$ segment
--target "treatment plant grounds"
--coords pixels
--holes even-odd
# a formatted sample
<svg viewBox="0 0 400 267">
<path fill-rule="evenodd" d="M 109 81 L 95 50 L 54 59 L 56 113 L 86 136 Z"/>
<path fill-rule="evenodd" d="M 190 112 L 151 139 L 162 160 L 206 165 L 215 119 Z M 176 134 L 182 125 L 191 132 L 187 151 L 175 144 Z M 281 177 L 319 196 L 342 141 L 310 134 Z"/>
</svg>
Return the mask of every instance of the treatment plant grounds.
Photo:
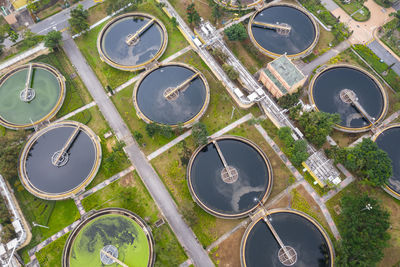
<svg viewBox="0 0 400 267">
<path fill-rule="evenodd" d="M 210 94 L 207 81 L 203 75 L 197 70 L 187 65 L 179 63 L 172 63 L 163 65 L 151 70 L 144 74 L 140 81 L 136 84 L 133 95 L 133 101 L 137 112 L 139 116 L 148 123 L 152 122 L 174 126 L 180 123 L 187 125 L 191 124 L 200 118 L 204 114 L 209 102 Z"/>
<path fill-rule="evenodd" d="M 96 212 L 77 226 L 70 235 L 66 243 L 63 254 L 63 267 L 88 267 L 109 266 L 113 267 L 122 266 L 115 259 L 130 267 L 142 267 L 153 266 L 155 257 L 153 249 L 154 243 L 151 233 L 142 219 L 130 211 L 118 208 L 108 208 Z"/>
<path fill-rule="evenodd" d="M 145 68 L 146 65 L 159 58 L 166 49 L 168 36 L 164 25 L 157 19 L 151 15 L 140 13 L 126 13 L 115 18 L 105 25 L 98 37 L 97 44 L 97 48 L 101 58 L 108 64 L 115 68 L 128 71 L 133 71 Z"/>
<path fill-rule="evenodd" d="M 278 235 L 285 245 L 297 253 L 297 262 L 292 266 L 311 267 L 333 267 L 334 251 L 330 239 L 320 225 L 310 217 L 300 212 L 292 210 L 272 210 L 266 218 L 272 225 Z M 274 236 L 262 218 L 259 219 L 251 223 L 248 227 L 242 239 L 241 248 L 241 262 L 243 267 L 257 267 L 261 266 L 276 267 L 290 266 L 282 263 L 279 259 L 281 248 Z"/>
<path fill-rule="evenodd" d="M 63 121 L 65 122 L 54 123 L 42 129 L 34 134 L 27 142 L 21 153 L 19 167 L 19 175 L 22 183 L 28 191 L 40 198 L 49 199 L 65 199 L 77 193 L 85 188 L 95 176 L 100 165 L 101 157 L 101 148 L 99 139 L 90 128 L 78 122 L 70 121 Z"/>
<path fill-rule="evenodd" d="M 269 5 L 258 11 L 251 17 L 248 26 L 248 30 L 250 38 L 256 47 L 265 54 L 271 57 L 278 57 L 286 53 L 287 57 L 301 57 L 307 55 L 317 43 L 319 36 L 319 29 L 313 18 L 304 10 L 296 6 L 288 4 Z"/>
<path fill-rule="evenodd" d="M 244 217 L 256 208 L 258 203 L 255 199 L 264 202 L 269 195 L 273 180 L 271 167 L 267 158 L 263 152 L 252 142 L 241 137 L 231 136 L 225 136 L 216 139 L 205 145 L 198 148 L 192 156 L 188 165 L 188 186 L 193 198 L 200 206 L 212 215 L 227 218 L 233 218 Z"/>
<path fill-rule="evenodd" d="M 14 129 L 27 128 L 31 128 L 43 121 L 51 119 L 58 111 L 61 107 L 63 103 L 66 91 L 64 77 L 53 67 L 49 65 L 41 63 L 30 63 L 15 68 L 6 73 L 0 80 L 0 124 L 8 128 Z"/>
<path fill-rule="evenodd" d="M 377 123 L 384 118 L 388 107 L 388 100 L 385 91 L 377 80 L 371 75 L 360 68 L 348 65 L 334 65 L 324 70 L 315 76 L 311 82 L 309 93 L 310 101 L 315 107 L 319 111 L 330 113 L 338 113 L 341 118 L 341 122 L 335 127 L 340 130 L 350 132 L 356 132 L 367 131 L 372 125 L 372 123 Z M 364 111 L 361 112 L 343 93 L 347 90 L 358 102 Z M 363 114 L 366 112 L 373 122 L 370 122 Z"/>
</svg>

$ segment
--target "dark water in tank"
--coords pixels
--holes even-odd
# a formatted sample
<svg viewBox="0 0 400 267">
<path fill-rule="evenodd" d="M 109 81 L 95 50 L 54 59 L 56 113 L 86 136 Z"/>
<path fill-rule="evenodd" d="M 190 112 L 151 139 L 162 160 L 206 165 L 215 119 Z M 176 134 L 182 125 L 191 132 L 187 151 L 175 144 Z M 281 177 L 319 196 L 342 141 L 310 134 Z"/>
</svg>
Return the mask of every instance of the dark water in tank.
<svg viewBox="0 0 400 267">
<path fill-rule="evenodd" d="M 393 175 L 388 182 L 388 186 L 396 192 L 400 194 L 400 127 L 394 127 L 384 131 L 380 134 L 376 140 L 376 142 L 379 148 L 387 152 L 389 156 L 392 161 Z"/>
<path fill-rule="evenodd" d="M 291 31 L 289 36 L 284 36 L 277 33 L 276 30 L 261 28 L 253 25 L 251 28 L 255 39 L 260 46 L 269 51 L 278 54 L 284 54 L 285 52 L 289 55 L 300 53 L 308 48 L 314 41 L 316 34 L 316 30 L 310 18 L 304 13 L 294 8 L 287 6 L 271 6 L 258 13 L 254 19 L 254 21 L 269 23 L 285 23 L 291 26 Z"/>
<path fill-rule="evenodd" d="M 50 160 L 55 151 L 60 151 L 76 127 L 61 127 L 55 128 L 40 136 L 32 146 L 29 152 L 26 163 L 26 172 L 31 183 L 40 190 L 49 193 L 60 193 L 74 189 L 84 181 L 92 169 L 96 159 L 95 152 L 95 148 L 89 136 L 85 132 L 80 131 L 69 149 L 69 160 L 66 165 L 59 167 L 54 166 Z"/>
<path fill-rule="evenodd" d="M 136 45 L 130 46 L 126 44 L 125 39 L 129 34 L 133 34 L 144 26 L 150 19 L 148 18 L 136 16 L 130 16 L 128 17 L 122 18 L 111 24 L 104 33 L 104 35 L 101 41 L 101 47 L 106 56 L 113 61 L 118 64 L 126 66 L 132 66 L 141 64 L 153 58 L 161 48 L 164 39 L 162 31 L 160 27 L 157 23 L 153 23 L 145 32 L 140 35 L 140 40 Z"/>
<path fill-rule="evenodd" d="M 206 99 L 207 94 L 205 85 L 200 77 L 194 78 L 187 89 L 179 91 L 179 97 L 174 100 L 167 100 L 164 96 L 165 90 L 169 87 L 176 87 L 189 78 L 195 73 L 191 70 L 181 66 L 173 65 L 158 68 L 148 74 L 139 86 L 136 96 L 139 108 L 145 116 L 155 122 L 170 125 L 175 125 L 181 122 L 185 122 L 196 116 L 203 106 Z"/>
<path fill-rule="evenodd" d="M 292 266 L 301 267 L 317 267 L 330 266 L 331 262 L 327 243 L 322 234 L 311 222 L 296 214 L 280 212 L 281 213 L 275 213 L 269 216 L 272 220 L 272 224 L 285 246 L 291 246 L 297 253 L 297 262 Z M 264 221 L 259 221 L 252 229 L 248 237 L 245 249 L 245 260 L 248 267 L 257 267 L 261 266 L 276 267 L 286 266 L 279 262 L 278 255 L 280 247 L 267 225 Z"/>
<path fill-rule="evenodd" d="M 343 102 L 340 98 L 339 94 L 342 89 L 350 89 L 356 93 L 359 102 L 368 113 L 371 116 L 377 119 L 382 114 L 384 106 L 384 98 L 377 84 L 369 76 L 358 70 L 346 67 L 336 67 L 325 71 L 315 80 L 313 91 L 313 95 L 316 106 L 321 111 L 331 113 L 339 113 L 341 117 L 341 121 L 340 125 L 350 128 L 358 128 L 366 126 L 370 124 L 353 105 Z"/>
<path fill-rule="evenodd" d="M 196 195 L 207 207 L 217 212 L 231 215 L 245 212 L 257 205 L 253 198 L 261 199 L 264 195 L 268 187 L 270 177 L 268 173 L 268 168 L 262 156 L 251 146 L 238 140 L 224 139 L 217 142 L 229 166 L 235 167 L 238 171 L 238 180 L 231 184 L 225 183 L 221 178 L 220 172 L 223 168 L 223 164 L 213 143 L 209 144 L 198 154 L 193 163 L 191 171 L 191 181 Z"/>
</svg>

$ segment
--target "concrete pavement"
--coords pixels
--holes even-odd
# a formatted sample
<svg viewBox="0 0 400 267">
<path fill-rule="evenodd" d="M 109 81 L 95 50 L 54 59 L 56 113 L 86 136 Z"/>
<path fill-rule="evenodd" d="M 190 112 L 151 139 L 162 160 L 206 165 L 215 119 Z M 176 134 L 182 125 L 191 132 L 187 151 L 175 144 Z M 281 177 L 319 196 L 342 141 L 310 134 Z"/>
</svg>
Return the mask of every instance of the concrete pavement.
<svg viewBox="0 0 400 267">
<path fill-rule="evenodd" d="M 332 57 L 334 57 L 343 51 L 350 47 L 350 43 L 346 40 L 341 43 L 335 47 L 331 49 L 319 57 L 315 59 L 301 68 L 302 72 L 306 75 L 310 75 L 314 69 L 318 66 L 322 65 L 329 61 Z"/>
<path fill-rule="evenodd" d="M 392 67 L 393 71 L 395 71 L 400 77 L 400 62 L 387 50 L 376 40 L 374 40 L 374 41 L 368 44 L 367 46 L 381 59 L 388 65 L 395 63 L 396 64 Z"/>
<path fill-rule="evenodd" d="M 119 140 L 124 141 L 126 145 L 124 149 L 145 185 L 158 206 L 161 212 L 168 222 L 177 238 L 196 266 L 214 266 L 207 253 L 198 242 L 194 234 L 184 221 L 169 193 L 153 168 L 134 140 L 127 126 L 106 93 L 96 76 L 88 65 L 72 38 L 64 32 L 64 43 L 63 47 L 70 60 L 77 70 L 96 103 L 98 104 L 100 110 Z"/>
</svg>

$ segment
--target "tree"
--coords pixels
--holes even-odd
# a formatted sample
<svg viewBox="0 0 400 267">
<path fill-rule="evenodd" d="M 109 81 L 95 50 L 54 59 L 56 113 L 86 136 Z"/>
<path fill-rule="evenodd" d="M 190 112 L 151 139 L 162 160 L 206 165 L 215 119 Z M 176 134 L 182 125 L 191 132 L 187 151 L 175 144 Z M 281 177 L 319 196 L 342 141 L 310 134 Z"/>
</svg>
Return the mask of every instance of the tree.
<svg viewBox="0 0 400 267">
<path fill-rule="evenodd" d="M 225 63 L 225 64 L 222 65 L 222 67 L 224 71 L 228 76 L 231 80 L 235 80 L 239 78 L 239 72 L 234 69 L 234 67 Z"/>
<path fill-rule="evenodd" d="M 224 31 L 230 41 L 242 41 L 246 39 L 248 37 L 246 29 L 241 23 L 237 23 L 239 24 L 235 24 L 225 29 Z"/>
<path fill-rule="evenodd" d="M 190 24 L 194 23 L 195 24 L 197 25 L 200 21 L 200 16 L 195 8 L 195 4 L 193 3 L 189 5 L 188 4 L 187 11 L 187 17 Z"/>
<path fill-rule="evenodd" d="M 370 139 L 364 138 L 362 142 L 353 147 L 343 148 L 338 148 L 336 147 L 328 151 L 328 156 L 332 157 L 337 161 L 341 163 L 351 171 L 355 172 L 362 179 L 366 179 L 372 186 L 380 186 L 385 184 L 392 175 L 392 166 L 390 158 L 386 152 L 378 148 L 377 144 Z"/>
<path fill-rule="evenodd" d="M 145 129 L 149 137 L 153 137 L 159 130 L 159 125 L 155 123 L 149 123 L 151 124 L 146 124 Z"/>
<path fill-rule="evenodd" d="M 222 15 L 222 14 L 220 6 L 218 4 L 214 4 L 212 8 L 212 16 L 216 22 Z"/>
<path fill-rule="evenodd" d="M 390 225 L 390 216 L 388 212 L 382 208 L 380 204 L 376 199 L 372 198 L 365 194 L 348 194 L 341 198 L 341 207 L 342 211 L 339 220 L 338 227 L 340 231 L 342 239 L 338 247 L 338 256 L 337 260 L 338 266 L 366 266 L 364 267 L 375 266 L 383 257 L 383 249 L 388 246 L 388 241 L 391 237 L 387 231 Z M 371 208 L 367 209 L 367 203 Z"/>
<path fill-rule="evenodd" d="M 283 96 L 278 99 L 278 103 L 282 108 L 287 109 L 288 109 L 295 105 L 299 102 L 299 99 L 301 94 L 301 90 L 300 89 L 296 92 L 291 94 L 287 94 Z"/>
<path fill-rule="evenodd" d="M 211 54 L 215 57 L 219 58 L 222 62 L 225 62 L 226 61 L 228 57 L 222 50 L 223 49 L 216 47 L 218 48 L 214 48 L 211 52 Z"/>
<path fill-rule="evenodd" d="M 35 13 L 37 10 L 38 9 L 37 2 L 34 2 L 34 0 L 28 0 L 27 3 L 27 8 L 30 12 Z"/>
<path fill-rule="evenodd" d="M 62 39 L 62 35 L 61 32 L 53 30 L 49 32 L 48 32 L 46 36 L 44 38 L 44 45 L 49 48 L 57 48 L 60 44 Z"/>
<path fill-rule="evenodd" d="M 309 156 L 309 155 L 307 151 L 307 143 L 303 140 L 294 140 L 291 129 L 288 127 L 283 127 L 278 130 L 278 135 L 279 139 L 283 142 L 285 146 L 282 148 L 285 153 L 289 158 L 292 163 L 296 166 L 300 166 L 302 162 L 304 162 Z"/>
<path fill-rule="evenodd" d="M 73 32 L 75 33 L 79 33 L 83 31 L 85 31 L 89 29 L 89 24 L 87 20 L 89 15 L 88 11 L 84 9 L 82 5 L 78 5 L 75 9 L 71 10 L 70 15 L 70 19 L 68 20 Z"/>
<path fill-rule="evenodd" d="M 321 147 L 325 142 L 328 135 L 331 134 L 334 125 L 340 122 L 340 114 L 333 114 L 322 112 L 305 112 L 299 119 L 299 123 L 304 130 L 305 135 L 308 140 L 316 146 Z"/>
<path fill-rule="evenodd" d="M 206 144 L 208 141 L 208 132 L 204 123 L 199 122 L 195 124 L 194 124 L 192 128 L 192 136 L 194 137 L 195 141 L 198 146 Z"/>
<path fill-rule="evenodd" d="M 173 27 L 177 27 L 178 25 L 178 23 L 176 17 L 172 17 L 171 20 L 171 24 L 172 22 Z"/>
<path fill-rule="evenodd" d="M 24 139 L 26 134 L 28 134 L 23 131 L 17 131 L 15 136 L 11 137 L 5 137 L 7 136 L 0 137 L 0 167 L 1 173 L 6 179 L 10 179 L 18 177 L 18 167 L 19 154 L 22 148 Z"/>
</svg>

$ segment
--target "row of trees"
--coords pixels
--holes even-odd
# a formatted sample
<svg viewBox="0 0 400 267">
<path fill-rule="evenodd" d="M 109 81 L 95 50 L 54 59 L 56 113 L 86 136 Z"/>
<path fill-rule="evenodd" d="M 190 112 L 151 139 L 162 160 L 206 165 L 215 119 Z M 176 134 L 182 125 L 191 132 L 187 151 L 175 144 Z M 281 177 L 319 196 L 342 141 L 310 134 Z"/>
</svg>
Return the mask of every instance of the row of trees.
<svg viewBox="0 0 400 267">
<path fill-rule="evenodd" d="M 377 144 L 370 139 L 364 138 L 362 142 L 353 147 L 342 148 L 336 147 L 326 150 L 328 156 L 335 159 L 335 161 L 341 163 L 351 171 L 355 172 L 357 176 L 367 181 L 374 186 L 380 186 L 385 184 L 392 175 L 392 166 L 390 158 L 386 152 L 378 148 Z"/>
<path fill-rule="evenodd" d="M 296 166 L 299 167 L 303 161 L 308 160 L 306 159 L 310 156 L 309 155 L 307 151 L 307 144 L 305 140 L 294 140 L 291 129 L 288 127 L 283 127 L 279 129 L 278 134 L 279 139 L 283 142 L 285 146 L 282 148 L 285 153 L 289 158 L 292 163 Z"/>
</svg>

